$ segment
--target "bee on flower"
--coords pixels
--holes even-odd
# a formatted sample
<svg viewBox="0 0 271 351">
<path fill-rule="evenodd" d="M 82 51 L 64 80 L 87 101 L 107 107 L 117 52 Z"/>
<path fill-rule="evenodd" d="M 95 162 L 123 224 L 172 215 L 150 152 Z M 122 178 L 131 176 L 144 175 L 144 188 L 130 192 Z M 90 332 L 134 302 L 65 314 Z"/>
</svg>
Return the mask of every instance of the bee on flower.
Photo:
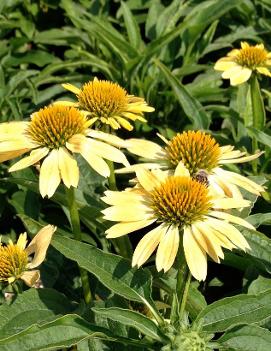
<svg viewBox="0 0 271 351">
<path fill-rule="evenodd" d="M 138 168 L 155 169 L 174 170 L 181 161 L 189 172 L 190 176 L 196 178 L 203 172 L 207 182 L 220 193 L 227 196 L 241 199 L 242 197 L 239 187 L 257 195 L 264 191 L 264 188 L 246 177 L 234 172 L 223 169 L 223 165 L 230 164 L 236 164 L 250 161 L 259 157 L 263 153 L 259 152 L 253 155 L 248 155 L 244 152 L 235 149 L 232 145 L 220 146 L 213 137 L 201 131 L 186 131 L 182 133 L 179 133 L 170 140 L 161 136 L 165 144 L 163 147 L 151 141 L 138 139 L 130 139 L 126 140 L 126 147 L 129 152 L 142 157 L 144 162 L 117 170 L 117 173 L 122 173 L 135 172 Z"/>
<path fill-rule="evenodd" d="M 250 46 L 247 42 L 241 42 L 241 49 L 234 49 L 228 53 L 226 57 L 220 58 L 215 64 L 214 69 L 219 71 L 223 71 L 222 78 L 226 79 L 230 79 L 230 85 L 235 86 L 241 84 L 249 80 L 253 72 L 259 73 L 267 76 L 271 77 L 271 71 L 270 73 L 271 63 L 271 53 L 265 49 L 263 44 L 258 44 L 254 46 Z"/>
<path fill-rule="evenodd" d="M 131 131 L 133 127 L 129 120 L 133 121 L 138 120 L 143 122 L 147 122 L 143 116 L 143 112 L 153 112 L 154 108 L 149 106 L 143 98 L 138 97 L 128 94 L 126 90 L 116 83 L 109 81 L 95 79 L 86 83 L 80 89 L 71 84 L 63 84 L 62 86 L 76 95 L 77 99 L 77 102 L 65 101 L 58 101 L 54 103 L 69 106 L 73 106 L 79 108 L 87 117 L 90 123 L 90 125 L 95 124 L 99 127 L 105 125 L 109 126 L 114 130 L 122 128 Z"/>
<path fill-rule="evenodd" d="M 233 224 L 237 224 L 253 230 L 255 228 L 243 219 L 226 212 L 226 210 L 241 208 L 251 205 L 249 201 L 243 199 L 229 198 L 219 195 L 204 183 L 191 178 L 189 172 L 180 161 L 173 174 L 159 170 L 150 171 L 142 168 L 137 169 L 136 174 L 138 183 L 135 187 L 120 191 L 106 191 L 102 201 L 111 206 L 102 211 L 105 220 L 118 222 L 106 231 L 108 238 L 116 238 L 152 225 L 152 229 L 140 240 L 133 255 L 132 266 L 140 266 L 144 264 L 157 248 L 156 257 L 156 266 L 158 271 L 167 271 L 173 266 L 181 239 L 184 250 L 185 257 L 189 268 L 193 276 L 198 280 L 205 280 L 207 273 L 207 254 L 217 263 L 225 257 L 222 248 L 230 249 L 237 248 L 244 250 L 249 249 L 249 245 L 241 233 Z"/>
<path fill-rule="evenodd" d="M 91 130 L 89 127 L 91 123 L 83 113 L 77 109 L 73 107 L 54 105 L 50 105 L 32 114 L 30 121 L 19 121 L 0 124 L 0 162 L 12 159 L 24 154 L 30 151 L 30 155 L 23 158 L 14 164 L 9 168 L 9 172 L 17 171 L 35 164 L 43 159 L 40 169 L 39 180 L 39 187 L 42 198 L 46 196 L 52 197 L 61 181 L 61 179 L 67 188 L 78 186 L 79 178 L 79 169 L 74 154 L 80 154 L 96 172 L 105 177 L 110 176 L 110 168 L 104 159 L 119 163 L 128 166 L 129 164 L 125 156 L 118 148 L 124 145 L 124 141 L 116 136 L 99 131 Z"/>
<path fill-rule="evenodd" d="M 27 247 L 27 233 L 20 234 L 18 241 L 14 244 L 11 239 L 7 245 L 0 244 L 0 281 L 5 282 L 10 284 L 19 279 L 23 280 L 25 284 L 31 287 L 39 280 L 40 275 L 39 270 L 33 269 L 37 267 L 44 261 L 48 247 L 51 241 L 53 235 L 57 228 L 51 225 L 47 225 L 40 230 L 29 244 Z M 34 253 L 33 260 L 29 257 Z"/>
</svg>

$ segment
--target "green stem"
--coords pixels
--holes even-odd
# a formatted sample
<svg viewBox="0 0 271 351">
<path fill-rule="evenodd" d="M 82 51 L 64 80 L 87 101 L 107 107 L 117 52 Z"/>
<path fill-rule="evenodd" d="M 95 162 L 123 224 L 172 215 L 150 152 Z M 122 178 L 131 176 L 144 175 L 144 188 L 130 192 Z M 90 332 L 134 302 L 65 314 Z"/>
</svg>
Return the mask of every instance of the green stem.
<svg viewBox="0 0 271 351">
<path fill-rule="evenodd" d="M 114 241 L 116 248 L 117 253 L 126 258 L 131 258 L 133 253 L 133 251 L 131 243 L 128 236 L 126 235 L 118 238 L 114 239 Z M 110 176 L 108 177 L 108 181 L 109 189 L 115 191 L 117 190 L 115 174 L 114 165 L 112 161 L 106 160 L 108 161 L 106 161 L 110 169 Z"/>
<path fill-rule="evenodd" d="M 179 312 L 179 316 L 180 320 L 182 320 L 186 305 L 187 301 L 188 295 L 191 279 L 191 274 L 187 266 L 188 273 L 187 274 L 183 292 L 182 299 Z"/>
<path fill-rule="evenodd" d="M 72 230 L 74 237 L 75 240 L 81 241 L 82 239 L 80 224 L 80 219 L 78 210 L 75 198 L 74 188 L 72 186 L 70 189 L 66 188 L 66 193 L 69 211 Z M 91 292 L 89 284 L 88 273 L 85 269 L 79 267 L 80 274 L 81 278 L 85 302 L 88 304 L 91 302 L 92 298 Z"/>
</svg>

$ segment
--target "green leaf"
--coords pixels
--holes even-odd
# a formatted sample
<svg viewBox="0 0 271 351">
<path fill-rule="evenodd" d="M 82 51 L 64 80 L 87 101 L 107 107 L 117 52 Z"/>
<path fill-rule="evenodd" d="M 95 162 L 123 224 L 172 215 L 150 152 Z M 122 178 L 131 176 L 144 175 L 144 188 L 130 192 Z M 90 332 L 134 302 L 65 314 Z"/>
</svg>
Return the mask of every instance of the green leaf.
<svg viewBox="0 0 271 351">
<path fill-rule="evenodd" d="M 105 286 L 114 292 L 128 299 L 139 302 L 152 303 L 151 298 L 151 275 L 147 270 L 139 269 L 132 269 L 130 261 L 124 259 L 119 256 L 101 251 L 101 250 L 87 244 L 73 240 L 68 238 L 64 238 L 59 236 L 55 236 L 51 244 L 66 257 L 77 262 L 79 266 L 85 269 L 96 276 Z"/>
<path fill-rule="evenodd" d="M 261 225 L 271 225 L 271 214 L 270 212 L 268 213 L 258 213 L 251 215 L 245 219 L 247 220 L 247 221 L 252 224 L 256 228 Z"/>
<path fill-rule="evenodd" d="M 266 117 L 264 105 L 263 100 L 261 93 L 259 84 L 257 78 L 255 74 L 252 74 L 252 75 L 249 81 L 250 85 L 250 90 L 252 107 L 253 115 L 253 127 L 257 130 L 263 130 L 265 126 L 266 121 Z"/>
<path fill-rule="evenodd" d="M 40 351 L 61 349 L 65 347 L 70 347 L 85 339 L 92 338 L 106 338 L 108 333 L 110 336 L 110 332 L 103 328 L 93 325 L 92 325 L 77 315 L 70 314 L 59 318 L 50 323 L 42 325 L 35 324 L 25 331 L 5 340 L 0 340 L 1 351 Z M 27 320 L 27 315 L 25 317 Z"/>
<path fill-rule="evenodd" d="M 129 41 L 132 46 L 136 49 L 139 50 L 142 43 L 141 39 L 140 30 L 138 25 L 131 11 L 125 2 L 121 1 L 121 7 L 123 14 L 124 18 L 125 26 L 127 30 Z"/>
<path fill-rule="evenodd" d="M 34 324 L 43 324 L 52 320 L 61 315 L 72 312 L 75 308 L 64 295 L 52 289 L 31 289 L 19 295 L 12 305 L 4 305 L 0 306 L 0 339 L 4 339 L 21 332 Z"/>
<path fill-rule="evenodd" d="M 258 294 L 271 289 L 271 279 L 260 276 L 258 278 L 251 283 L 248 289 L 248 294 Z"/>
<path fill-rule="evenodd" d="M 162 341 L 164 338 L 156 324 L 151 320 L 145 316 L 137 312 L 131 310 L 114 307 L 109 308 L 91 308 L 94 312 L 112 320 L 137 329 L 141 333 L 155 340 Z"/>
<path fill-rule="evenodd" d="M 190 95 L 186 88 L 177 79 L 169 70 L 166 66 L 165 66 L 159 61 L 155 59 L 155 64 L 157 65 L 168 82 L 171 86 L 173 90 L 178 101 L 179 102 L 188 118 L 190 119 L 193 124 L 193 129 L 208 129 L 209 125 L 209 116 L 205 112 L 202 105 L 194 97 Z"/>
<path fill-rule="evenodd" d="M 231 330 L 225 333 L 218 341 L 220 345 L 221 345 L 223 349 L 241 351 L 270 351 L 271 339 L 271 332 L 266 329 L 254 325 L 252 326 L 245 326 L 237 330 Z"/>
<path fill-rule="evenodd" d="M 199 314 L 197 321 L 201 320 L 202 325 L 204 330 L 210 332 L 222 332 L 229 328 L 239 325 L 249 323 L 262 323 L 271 318 L 271 290 L 270 290 L 254 296 L 250 295 L 245 295 L 243 294 L 230 297 L 217 301 L 209 305 Z"/>
<path fill-rule="evenodd" d="M 261 143 L 269 147 L 270 149 L 271 145 L 271 136 L 268 134 L 260 130 L 258 130 L 252 127 L 248 127 L 247 129 L 249 130 L 249 134 L 254 137 Z"/>
</svg>

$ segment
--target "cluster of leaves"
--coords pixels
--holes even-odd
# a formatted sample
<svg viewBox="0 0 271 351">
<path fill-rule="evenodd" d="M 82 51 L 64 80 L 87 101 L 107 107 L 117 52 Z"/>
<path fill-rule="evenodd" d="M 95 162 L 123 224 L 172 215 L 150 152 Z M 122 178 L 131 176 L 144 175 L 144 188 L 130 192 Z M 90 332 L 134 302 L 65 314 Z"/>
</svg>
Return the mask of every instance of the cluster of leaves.
<svg viewBox="0 0 271 351">
<path fill-rule="evenodd" d="M 258 167 L 259 171 L 254 180 L 262 183 L 267 178 L 266 189 L 270 189 L 270 164 L 271 140 L 268 115 L 271 105 L 267 79 L 261 82 L 267 114 L 267 122 L 258 130 L 253 128 L 249 89 L 246 84 L 236 88 L 229 87 L 213 69 L 213 63 L 241 40 L 268 44 L 271 29 L 269 0 L 223 0 L 191 1 L 131 0 L 123 2 L 85 0 L 37 1 L 7 0 L 0 3 L 0 112 L 0 121 L 26 119 L 35 110 L 66 94 L 60 84 L 66 82 L 80 85 L 96 76 L 117 82 L 133 94 L 144 97 L 156 110 L 150 117 L 147 125 L 137 123 L 133 135 L 154 139 L 157 131 L 167 137 L 185 129 L 204 129 L 213 134 L 221 144 L 231 144 L 251 150 L 251 137 L 255 137 L 265 152 Z M 34 235 L 43 223 L 53 223 L 59 228 L 41 270 L 44 289 L 30 289 L 19 295 L 10 306 L 7 302 L 8 290 L 3 290 L 1 311 L 0 350 L 32 350 L 61 349 L 77 344 L 77 350 L 157 350 L 170 343 L 170 330 L 154 322 L 153 313 L 161 313 L 168 319 L 171 296 L 175 289 L 175 268 L 166 275 L 158 274 L 151 265 L 143 269 L 131 269 L 131 250 L 127 250 L 124 258 L 120 256 L 117 245 L 106 240 L 104 233 L 109 224 L 102 220 L 100 211 L 103 206 L 99 197 L 108 184 L 80 159 L 80 183 L 75 195 L 80 214 L 84 243 L 72 240 L 64 192 L 61 186 L 51 200 L 40 200 L 35 170 L 21 171 L 9 176 L 6 164 L 0 167 L 0 223 L 4 241 L 13 238 L 26 227 L 30 235 Z M 271 242 L 267 235 L 270 222 L 270 199 L 267 192 L 264 200 L 258 200 L 252 214 L 250 209 L 241 214 L 262 231 L 242 230 L 251 247 L 250 254 L 228 253 L 220 266 L 210 263 L 210 272 L 207 282 L 200 285 L 194 281 L 190 287 L 187 306 L 190 321 L 201 326 L 203 332 L 215 335 L 213 347 L 223 350 L 252 350 L 269 351 L 271 342 L 270 322 L 271 290 Z M 96 297 L 91 309 L 83 304 L 77 264 L 89 272 L 92 294 Z M 249 176 L 250 166 L 241 170 Z M 257 198 L 247 196 L 254 204 Z"/>
</svg>

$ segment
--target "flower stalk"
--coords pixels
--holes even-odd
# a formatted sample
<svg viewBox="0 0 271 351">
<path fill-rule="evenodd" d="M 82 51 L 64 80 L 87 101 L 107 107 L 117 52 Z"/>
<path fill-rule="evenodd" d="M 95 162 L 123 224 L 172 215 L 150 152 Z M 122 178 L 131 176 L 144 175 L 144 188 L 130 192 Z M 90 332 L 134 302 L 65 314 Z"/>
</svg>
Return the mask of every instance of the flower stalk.
<svg viewBox="0 0 271 351">
<path fill-rule="evenodd" d="M 80 219 L 78 209 L 76 203 L 74 189 L 73 187 L 69 188 L 66 188 L 66 193 L 68 205 L 68 207 L 70 215 L 71 226 L 75 241 L 76 240 L 81 241 L 82 239 L 81 231 L 80 226 Z M 85 269 L 79 267 L 80 274 L 81 278 L 84 297 L 86 304 L 90 304 L 91 300 L 92 300 L 92 296 L 89 284 L 88 273 Z"/>
</svg>

